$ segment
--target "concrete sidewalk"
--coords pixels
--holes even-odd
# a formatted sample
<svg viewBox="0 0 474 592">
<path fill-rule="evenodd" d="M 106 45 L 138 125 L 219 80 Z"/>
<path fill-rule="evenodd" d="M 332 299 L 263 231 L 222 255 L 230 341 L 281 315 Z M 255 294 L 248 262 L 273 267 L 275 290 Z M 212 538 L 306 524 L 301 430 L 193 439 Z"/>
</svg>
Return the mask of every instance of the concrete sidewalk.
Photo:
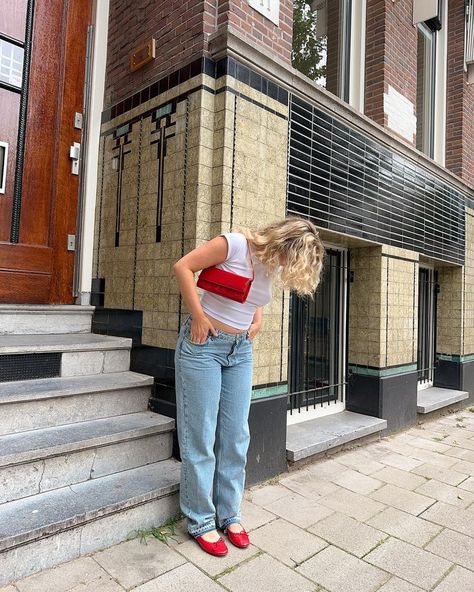
<svg viewBox="0 0 474 592">
<path fill-rule="evenodd" d="M 430 422 L 397 435 L 344 452 L 283 476 L 269 484 L 248 490 L 243 506 L 243 523 L 251 533 L 252 546 L 245 551 L 231 547 L 227 557 L 218 559 L 205 554 L 186 534 L 183 523 L 179 526 L 176 539 L 165 544 L 151 538 L 146 545 L 135 539 L 26 578 L 4 588 L 0 592 L 156 592 L 254 592 L 416 592 L 420 590 L 442 592 L 474 592 L 474 414 L 466 410 Z"/>
</svg>

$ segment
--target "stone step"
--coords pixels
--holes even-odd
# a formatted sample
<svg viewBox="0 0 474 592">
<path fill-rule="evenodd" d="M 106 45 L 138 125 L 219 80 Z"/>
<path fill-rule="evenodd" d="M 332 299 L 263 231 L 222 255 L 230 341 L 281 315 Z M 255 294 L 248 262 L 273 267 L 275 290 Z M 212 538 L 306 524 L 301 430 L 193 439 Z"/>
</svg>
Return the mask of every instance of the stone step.
<svg viewBox="0 0 474 592">
<path fill-rule="evenodd" d="M 91 331 L 91 325 L 92 317 L 95 307 L 91 306 L 69 305 L 42 305 L 0 304 L 0 334 L 47 334 L 58 333 L 58 328 L 63 333 L 87 333 Z"/>
<path fill-rule="evenodd" d="M 80 556 L 118 543 L 124 540 L 137 529 L 161 525 L 177 512 L 180 463 L 170 459 L 44 493 L 0 505 L 0 585 L 7 583 Z"/>
<path fill-rule="evenodd" d="M 54 376 L 75 376 L 124 371 L 130 368 L 130 353 L 132 340 L 128 338 L 85 333 L 77 334 L 32 335 L 27 334 L 17 335 L 0 335 L 0 382 L 12 380 L 44 378 Z"/>
<path fill-rule="evenodd" d="M 175 423 L 173 419 L 147 411 L 114 417 L 77 423 L 68 425 L 29 431 L 0 437 L 0 504 L 50 490 L 81 482 L 155 462 L 169 458 L 172 452 L 172 431 Z"/>
<path fill-rule="evenodd" d="M 343 411 L 287 426 L 287 459 L 291 462 L 296 462 L 366 436 L 380 432 L 387 428 L 387 420 L 348 411 Z"/>
<path fill-rule="evenodd" d="M 421 414 L 426 414 L 462 401 L 469 398 L 469 392 L 437 387 L 432 387 L 419 390 L 417 396 L 417 412 Z"/>
<path fill-rule="evenodd" d="M 153 377 L 133 372 L 122 372 L 87 376 L 50 378 L 22 381 L 0 383 L 0 435 L 10 434 L 49 427 L 133 413 L 147 410 Z"/>
</svg>

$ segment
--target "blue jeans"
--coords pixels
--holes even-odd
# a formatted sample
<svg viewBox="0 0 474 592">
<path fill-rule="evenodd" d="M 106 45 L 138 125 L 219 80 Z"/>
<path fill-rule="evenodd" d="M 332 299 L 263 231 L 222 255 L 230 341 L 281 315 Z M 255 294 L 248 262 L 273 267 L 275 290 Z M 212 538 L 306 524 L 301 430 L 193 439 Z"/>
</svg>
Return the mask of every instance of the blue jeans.
<svg viewBox="0 0 474 592">
<path fill-rule="evenodd" d="M 194 537 L 213 530 L 217 527 L 224 529 L 231 523 L 240 523 L 240 507 L 244 488 L 246 459 L 249 442 L 248 416 L 250 405 L 252 382 L 252 343 L 247 334 L 231 334 L 219 330 L 217 336 L 209 335 L 204 344 L 196 344 L 190 341 L 189 334 L 191 322 L 189 317 L 181 329 L 176 347 L 175 360 L 177 415 L 177 427 L 182 463 L 181 471 L 180 500 L 181 510 L 187 518 L 189 533 Z"/>
</svg>

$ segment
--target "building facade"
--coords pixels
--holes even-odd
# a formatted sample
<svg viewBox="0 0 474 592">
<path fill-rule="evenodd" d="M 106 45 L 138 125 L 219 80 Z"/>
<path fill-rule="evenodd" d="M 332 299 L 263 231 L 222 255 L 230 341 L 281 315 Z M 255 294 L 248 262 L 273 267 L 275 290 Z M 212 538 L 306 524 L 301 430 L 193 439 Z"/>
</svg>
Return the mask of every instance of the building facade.
<svg viewBox="0 0 474 592">
<path fill-rule="evenodd" d="M 259 1 L 199 2 L 153 5 L 115 0 L 110 5 L 108 53 L 99 155 L 99 175 L 95 224 L 92 301 L 96 306 L 95 331 L 133 336 L 136 344 L 132 354 L 134 368 L 156 378 L 151 408 L 174 415 L 173 353 L 178 329 L 187 314 L 170 270 L 174 260 L 220 232 L 256 226 L 291 213 L 313 219 L 328 247 L 324 278 L 313 300 L 299 300 L 275 285 L 273 302 L 265 310 L 264 328 L 256 343 L 249 480 L 260 480 L 284 469 L 288 460 L 299 460 L 318 451 L 321 422 L 358 420 L 368 416 L 386 420 L 388 432 L 413 424 L 438 386 L 439 407 L 453 402 L 449 391 L 474 392 L 473 210 L 474 164 L 474 90 L 468 40 L 473 21 L 463 0 L 420 2 L 409 0 Z M 130 70 L 130 57 L 152 39 L 156 46 L 155 57 L 138 70 Z M 367 426 L 367 434 L 386 426 Z"/>
</svg>

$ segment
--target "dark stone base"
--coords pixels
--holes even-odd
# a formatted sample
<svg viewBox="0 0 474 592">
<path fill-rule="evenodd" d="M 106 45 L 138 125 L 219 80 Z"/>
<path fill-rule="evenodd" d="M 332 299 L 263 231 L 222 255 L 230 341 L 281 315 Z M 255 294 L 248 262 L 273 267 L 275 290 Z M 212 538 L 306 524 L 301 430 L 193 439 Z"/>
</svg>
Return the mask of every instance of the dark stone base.
<svg viewBox="0 0 474 592">
<path fill-rule="evenodd" d="M 465 391 L 469 392 L 469 399 L 464 401 L 466 405 L 470 402 L 474 402 L 474 361 L 461 362 L 457 361 L 439 360 L 435 370 L 434 386 Z"/>
<path fill-rule="evenodd" d="M 349 381 L 346 405 L 347 410 L 372 416 L 387 419 L 387 432 L 394 432 L 414 424 L 417 419 L 417 372 L 412 372 L 388 377 L 380 377 L 352 374 Z"/>
</svg>

